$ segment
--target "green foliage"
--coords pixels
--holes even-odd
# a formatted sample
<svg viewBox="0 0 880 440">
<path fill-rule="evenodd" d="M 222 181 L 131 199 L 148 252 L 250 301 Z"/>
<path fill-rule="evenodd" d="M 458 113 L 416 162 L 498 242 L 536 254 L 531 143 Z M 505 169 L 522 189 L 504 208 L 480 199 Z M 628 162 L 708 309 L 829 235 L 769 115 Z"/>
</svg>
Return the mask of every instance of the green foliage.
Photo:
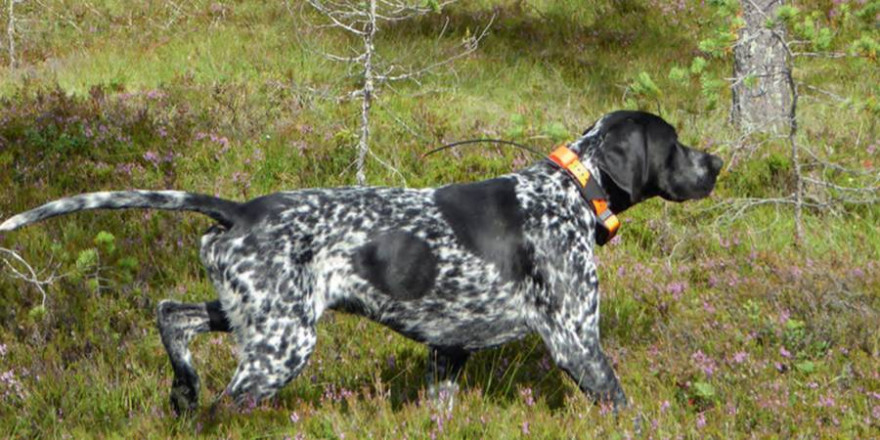
<svg viewBox="0 0 880 440">
<path fill-rule="evenodd" d="M 75 263 L 77 270 L 80 274 L 84 273 L 89 270 L 94 268 L 98 263 L 98 250 L 94 248 L 90 248 L 80 251 L 78 255 Z"/>
<path fill-rule="evenodd" d="M 779 23 L 789 26 L 795 24 L 795 20 L 800 17 L 800 9 L 792 5 L 788 4 L 784 4 L 777 7 L 776 12 L 776 23 L 772 23 L 768 24 L 768 27 L 772 27 L 777 25 Z"/>
<path fill-rule="evenodd" d="M 673 66 L 670 70 L 668 77 L 671 81 L 681 84 L 688 82 L 690 78 L 690 74 L 689 70 L 677 66 Z"/>
<path fill-rule="evenodd" d="M 877 17 L 880 12 L 880 1 L 874 0 L 862 2 L 861 8 L 854 14 L 864 21 L 862 22 L 870 27 L 872 25 L 876 27 L 878 21 Z"/>
<path fill-rule="evenodd" d="M 707 109 L 715 109 L 721 99 L 722 92 L 727 85 L 725 81 L 714 77 L 710 75 L 700 75 L 701 92 L 704 99 L 705 97 Z"/>
<path fill-rule="evenodd" d="M 806 361 L 799 362 L 795 364 L 795 368 L 799 371 L 803 373 L 808 374 L 815 372 L 816 367 L 813 361 L 806 360 Z"/>
<path fill-rule="evenodd" d="M 709 383 L 697 381 L 693 385 L 694 391 L 694 395 L 702 399 L 709 400 L 713 399 L 716 395 L 716 391 L 714 386 Z"/>
<path fill-rule="evenodd" d="M 28 317 L 31 321 L 38 322 L 43 320 L 47 313 L 47 310 L 45 306 L 40 305 L 32 308 L 28 311 Z"/>
<path fill-rule="evenodd" d="M 695 57 L 692 61 L 690 68 L 690 73 L 694 75 L 698 75 L 702 74 L 705 70 L 708 63 L 706 59 L 702 57 Z"/>
<path fill-rule="evenodd" d="M 642 71 L 636 77 L 628 86 L 628 90 L 631 96 L 626 104 L 630 107 L 636 107 L 642 109 L 648 108 L 653 105 L 659 105 L 659 99 L 664 95 L 648 72 Z"/>
<path fill-rule="evenodd" d="M 423 6 L 428 8 L 432 10 L 434 13 L 439 13 L 442 11 L 442 7 L 439 1 L 437 0 L 424 0 Z"/>
<path fill-rule="evenodd" d="M 622 104 L 623 89 L 631 82 L 646 87 L 643 97 L 625 91 L 633 105 L 660 106 L 686 143 L 721 154 L 731 165 L 710 199 L 682 204 L 648 201 L 625 212 L 619 240 L 596 250 L 602 289 L 601 339 L 633 404 L 617 417 L 592 404 L 556 366 L 538 337 L 474 355 L 466 367 L 455 409 L 446 417 L 422 401 L 426 348 L 363 318 L 327 311 L 318 326 L 319 344 L 306 369 L 274 401 L 243 412 L 212 401 L 222 393 L 236 364 L 233 337 L 216 333 L 193 339 L 193 359 L 202 380 L 202 407 L 188 419 L 172 418 L 167 401 L 173 375 L 155 328 L 155 306 L 163 298 L 197 303 L 217 298 L 198 261 L 198 238 L 211 221 L 196 215 L 139 211 L 86 212 L 2 235 L 0 245 L 20 250 L 36 269 L 65 275 L 50 286 L 45 308 L 33 288 L 0 270 L 0 438 L 273 438 L 545 438 L 637 438 L 630 421 L 639 413 L 644 437 L 729 438 L 745 437 L 872 438 L 877 425 L 870 390 L 877 389 L 880 306 L 880 211 L 869 205 L 839 217 L 807 209 L 804 214 L 810 234 L 803 248 L 791 246 L 791 211 L 764 205 L 732 219 L 715 206 L 742 197 L 785 197 L 792 193 L 791 160 L 772 138 L 758 138 L 760 151 L 735 150 L 736 131 L 725 125 L 727 90 L 717 84 L 730 74 L 730 58 L 696 52 L 704 31 L 736 32 L 738 1 L 711 2 L 728 9 L 729 22 L 699 1 L 677 11 L 674 3 L 608 2 L 585 8 L 578 2 L 479 2 L 455 3 L 437 15 L 382 28 L 377 48 L 399 56 L 401 64 L 441 58 L 443 40 L 457 45 L 466 28 L 481 29 L 486 17 L 499 14 L 481 50 L 413 83 L 398 83 L 375 100 L 374 151 L 415 187 L 471 181 L 506 173 L 540 159 L 506 148 L 463 148 L 420 159 L 423 152 L 448 141 L 478 137 L 510 137 L 546 151 Z M 173 9 L 164 2 L 51 2 L 19 2 L 21 8 L 55 7 L 48 20 L 28 20 L 24 69 L 0 73 L 0 204 L 0 218 L 78 192 L 127 188 L 176 188 L 240 199 L 280 190 L 350 184 L 358 103 L 343 99 L 352 81 L 346 68 L 318 57 L 319 52 L 345 53 L 352 45 L 346 38 L 303 25 L 302 17 L 317 22 L 307 8 L 292 15 L 283 2 L 183 2 Z M 851 99 L 845 106 L 824 110 L 805 98 L 800 137 L 861 160 L 869 159 L 866 139 L 875 139 L 878 73 L 869 59 L 799 60 L 797 78 Z M 826 22 L 798 3 L 817 30 L 833 29 L 830 51 L 847 50 L 858 34 L 871 36 L 855 2 L 851 13 Z M 376 185 L 400 185 L 398 175 L 374 161 L 367 172 Z"/>
<path fill-rule="evenodd" d="M 520 114 L 513 114 L 510 119 L 510 125 L 505 134 L 510 138 L 516 139 L 521 138 L 526 134 L 527 129 L 526 120 L 524 116 Z"/>
<path fill-rule="evenodd" d="M 720 15 L 725 16 L 735 15 L 740 9 L 740 2 L 737 0 L 709 0 L 707 3 L 715 9 L 715 13 Z"/>
<path fill-rule="evenodd" d="M 116 248 L 115 236 L 107 231 L 100 231 L 96 236 L 93 241 L 96 246 L 108 254 L 113 254 Z"/>
<path fill-rule="evenodd" d="M 852 42 L 850 49 L 850 53 L 855 56 L 861 56 L 876 61 L 880 52 L 880 42 L 878 42 L 876 38 L 868 34 L 864 34 L 858 39 Z"/>
<path fill-rule="evenodd" d="M 562 123 L 558 122 L 552 122 L 542 127 L 542 133 L 550 138 L 555 143 L 559 143 L 566 140 L 571 138 L 571 134 Z"/>
<path fill-rule="evenodd" d="M 728 184 L 733 191 L 743 197 L 756 197 L 760 195 L 769 196 L 780 196 L 790 193 L 793 188 L 793 184 L 791 175 L 792 165 L 790 157 L 785 152 L 769 152 L 765 157 L 751 161 L 740 166 L 729 174 Z"/>
</svg>

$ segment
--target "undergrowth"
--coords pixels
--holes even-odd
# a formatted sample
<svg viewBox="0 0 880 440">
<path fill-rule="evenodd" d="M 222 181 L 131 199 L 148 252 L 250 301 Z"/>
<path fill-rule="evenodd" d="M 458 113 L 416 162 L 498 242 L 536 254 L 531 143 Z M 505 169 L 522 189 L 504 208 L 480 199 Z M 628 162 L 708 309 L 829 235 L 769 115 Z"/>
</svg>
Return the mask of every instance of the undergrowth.
<svg viewBox="0 0 880 440">
<path fill-rule="evenodd" d="M 578 134 L 606 111 L 634 104 L 658 112 L 677 127 L 684 142 L 722 155 L 729 163 L 712 198 L 679 206 L 654 199 L 625 213 L 621 236 L 599 251 L 603 341 L 633 405 L 617 417 L 587 401 L 554 365 L 536 336 L 472 357 L 453 413 L 439 413 L 424 401 L 425 348 L 362 318 L 329 311 L 319 325 L 319 347 L 304 372 L 269 403 L 239 411 L 211 401 L 222 392 L 235 366 L 233 342 L 227 335 L 204 335 L 193 342 L 194 362 L 202 378 L 202 408 L 192 418 L 173 418 L 167 400 L 172 373 L 155 329 L 155 308 L 159 300 L 204 301 L 214 297 L 197 259 L 198 237 L 210 224 L 200 216 L 140 211 L 80 213 L 0 236 L 0 246 L 15 249 L 38 268 L 65 275 L 50 287 L 45 308 L 38 291 L 0 270 L 0 437 L 18 438 L 632 438 L 637 415 L 646 438 L 872 438 L 880 435 L 880 294 L 880 211 L 874 206 L 848 207 L 843 215 L 808 210 L 804 245 L 792 245 L 793 216 L 786 206 L 762 205 L 737 215 L 721 202 L 740 197 L 771 198 L 791 194 L 790 165 L 784 145 L 768 140 L 753 152 L 737 150 L 735 131 L 726 125 L 727 98 L 710 103 L 691 87 L 678 87 L 662 73 L 693 58 L 701 27 L 713 19 L 708 10 L 647 1 L 602 2 L 589 9 L 570 2 L 469 2 L 424 18 L 382 29 L 378 46 L 415 66 L 438 53 L 496 15 L 496 25 L 478 52 L 420 80 L 380 91 L 374 108 L 373 152 L 397 172 L 372 159 L 367 173 L 371 184 L 418 187 L 476 180 L 509 172 L 538 159 L 524 152 L 493 147 L 467 147 L 422 158 L 421 154 L 446 142 L 475 137 L 505 137 L 545 150 Z M 316 17 L 298 4 L 194 1 L 177 10 L 164 1 L 126 3 L 44 1 L 56 20 L 32 20 L 22 36 L 23 66 L 0 77 L 0 218 L 59 197 L 89 191 L 132 188 L 182 189 L 242 200 L 278 190 L 352 185 L 357 103 L 342 98 L 359 80 L 319 54 L 324 50 L 344 51 L 348 42 L 337 34 L 305 24 Z M 857 159 L 870 171 L 878 160 L 877 122 L 855 111 L 832 110 L 818 102 L 802 106 L 802 139 Z M 834 70 L 819 61 L 801 73 L 814 83 L 850 94 L 868 90 L 880 77 L 865 65 L 835 61 Z M 650 72 L 660 96 L 634 101 L 629 88 L 642 72 Z M 37 3 L 25 2 L 20 12 L 36 13 Z"/>
</svg>

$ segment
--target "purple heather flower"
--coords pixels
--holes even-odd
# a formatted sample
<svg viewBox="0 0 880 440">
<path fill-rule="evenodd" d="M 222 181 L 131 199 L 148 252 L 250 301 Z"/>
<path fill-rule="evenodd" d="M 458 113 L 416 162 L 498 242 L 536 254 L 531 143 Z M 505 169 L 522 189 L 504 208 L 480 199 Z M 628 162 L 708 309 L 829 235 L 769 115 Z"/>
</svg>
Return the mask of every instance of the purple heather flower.
<svg viewBox="0 0 880 440">
<path fill-rule="evenodd" d="M 535 401 L 533 395 L 532 389 L 530 387 L 526 387 L 526 388 L 520 390 L 520 394 L 524 401 L 525 401 L 526 405 L 530 407 L 535 405 Z"/>
<path fill-rule="evenodd" d="M 830 392 L 824 396 L 819 398 L 819 406 L 826 407 L 835 407 L 836 405 L 836 401 L 831 393 Z"/>
<path fill-rule="evenodd" d="M 710 303 L 707 301 L 703 301 L 703 307 L 706 312 L 710 314 L 714 314 L 716 310 L 714 306 Z"/>
<path fill-rule="evenodd" d="M 156 153 L 152 151 L 147 151 L 143 156 L 144 160 L 148 161 L 154 165 L 158 165 L 160 159 Z"/>
<path fill-rule="evenodd" d="M 709 377 L 713 376 L 716 366 L 716 362 L 711 358 L 706 355 L 700 350 L 699 350 L 693 354 L 691 358 L 694 362 L 698 368 L 699 368 Z"/>
<path fill-rule="evenodd" d="M 701 412 L 697 414 L 696 425 L 698 429 L 702 429 L 706 424 L 705 413 Z"/>
<path fill-rule="evenodd" d="M 677 301 L 681 296 L 688 285 L 684 282 L 671 282 L 666 285 L 666 291 L 671 294 Z"/>
</svg>

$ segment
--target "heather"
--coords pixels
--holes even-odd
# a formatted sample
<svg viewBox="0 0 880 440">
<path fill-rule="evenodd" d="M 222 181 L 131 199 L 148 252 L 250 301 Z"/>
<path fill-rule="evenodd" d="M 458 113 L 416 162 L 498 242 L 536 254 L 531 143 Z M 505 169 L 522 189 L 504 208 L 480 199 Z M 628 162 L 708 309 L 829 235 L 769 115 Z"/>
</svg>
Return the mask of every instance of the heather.
<svg viewBox="0 0 880 440">
<path fill-rule="evenodd" d="M 159 300 L 204 301 L 214 297 L 198 261 L 198 237 L 211 223 L 198 215 L 141 211 L 80 213 L 0 236 L 0 246 L 17 251 L 45 277 L 55 275 L 45 294 L 0 267 L 0 438 L 630 438 L 874 438 L 880 435 L 880 209 L 870 204 L 839 205 L 836 210 L 805 209 L 803 243 L 795 244 L 791 208 L 768 203 L 741 209 L 740 199 L 774 199 L 791 193 L 793 186 L 785 142 L 770 136 L 743 139 L 727 122 L 729 92 L 667 77 L 672 66 L 691 66 L 704 31 L 719 20 L 707 5 L 648 1 L 598 2 L 586 9 L 563 2 L 481 2 L 450 6 L 439 13 L 385 27 L 376 45 L 409 66 L 441 57 L 495 15 L 493 27 L 476 51 L 415 81 L 382 88 L 374 102 L 368 184 L 419 187 L 482 179 L 508 172 L 539 158 L 520 150 L 494 146 L 463 147 L 422 158 L 422 154 L 449 141 L 493 136 L 527 143 L 542 151 L 573 138 L 607 110 L 642 107 L 660 113 L 677 127 L 684 143 L 722 155 L 728 163 L 712 198 L 682 205 L 653 200 L 625 212 L 620 236 L 597 252 L 602 286 L 601 337 L 633 405 L 616 418 L 607 406 L 591 404 L 553 364 L 537 337 L 475 355 L 466 368 L 455 410 L 446 414 L 424 401 L 425 348 L 362 318 L 331 312 L 320 321 L 318 349 L 305 371 L 274 400 L 243 410 L 211 402 L 222 392 L 236 365 L 231 336 L 206 334 L 193 342 L 194 363 L 202 378 L 202 409 L 190 418 L 175 419 L 167 402 L 172 373 L 154 325 Z M 359 104 L 348 95 L 360 82 L 347 65 L 327 59 L 322 52 L 344 53 L 352 41 L 316 24 L 321 18 L 297 2 L 108 2 L 23 2 L 18 68 L 0 71 L 0 218 L 58 197 L 88 191 L 133 188 L 182 189 L 242 200 L 278 190 L 353 185 Z M 876 114 L 804 88 L 799 141 L 875 176 L 880 146 Z M 880 71 L 869 59 L 814 59 L 799 65 L 798 78 L 837 96 L 876 97 Z M 860 2 L 799 2 L 827 17 Z M 719 58 L 706 67 L 720 78 L 730 71 L 729 61 Z M 645 74 L 656 89 L 644 92 Z"/>
</svg>

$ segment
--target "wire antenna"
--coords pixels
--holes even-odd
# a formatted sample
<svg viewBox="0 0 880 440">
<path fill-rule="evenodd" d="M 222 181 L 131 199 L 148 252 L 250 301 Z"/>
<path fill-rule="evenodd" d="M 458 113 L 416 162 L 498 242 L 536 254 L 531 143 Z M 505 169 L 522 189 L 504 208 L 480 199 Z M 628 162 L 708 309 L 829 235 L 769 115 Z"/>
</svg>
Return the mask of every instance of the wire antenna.
<svg viewBox="0 0 880 440">
<path fill-rule="evenodd" d="M 513 146 L 529 152 L 539 156 L 544 156 L 545 154 L 533 148 L 516 142 L 498 139 L 471 139 L 447 144 L 424 153 L 421 157 L 423 159 L 438 152 L 464 145 L 479 143 L 492 143 Z"/>
</svg>

